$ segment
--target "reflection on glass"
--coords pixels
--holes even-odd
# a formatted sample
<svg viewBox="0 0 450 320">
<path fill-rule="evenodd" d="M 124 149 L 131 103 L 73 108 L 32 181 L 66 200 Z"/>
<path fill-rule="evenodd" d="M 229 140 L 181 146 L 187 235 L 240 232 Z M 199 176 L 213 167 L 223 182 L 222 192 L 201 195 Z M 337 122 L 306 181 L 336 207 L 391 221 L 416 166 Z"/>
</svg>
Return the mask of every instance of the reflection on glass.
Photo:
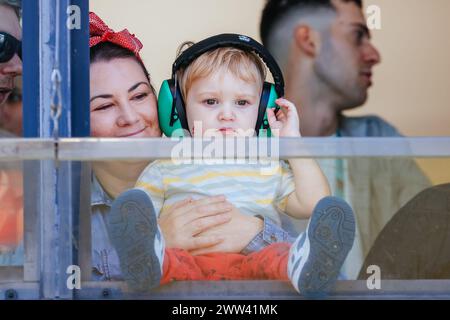
<svg viewBox="0 0 450 320">
<path fill-rule="evenodd" d="M 318 160 L 327 177 L 332 188 L 333 195 L 343 197 L 354 209 L 357 225 L 357 232 L 354 245 L 341 271 L 339 280 L 367 280 L 372 273 L 367 272 L 369 266 L 379 266 L 382 280 L 393 279 L 450 279 L 450 159 L 416 159 L 405 157 L 401 158 L 330 158 Z M 84 215 L 90 223 L 91 240 L 89 246 L 80 246 L 80 251 L 90 252 L 90 263 L 83 266 L 81 259 L 82 272 L 91 280 L 100 282 L 123 280 L 121 267 L 115 247 L 110 241 L 107 221 L 115 196 L 105 188 L 105 180 L 92 174 L 90 198 L 82 198 L 86 208 L 90 203 L 91 213 Z M 24 236 L 22 174 L 21 168 L 11 162 L 0 162 L 0 266 L 17 266 L 23 264 L 23 240 Z M 308 220 L 282 219 L 277 225 L 295 237 L 305 229 Z M 119 161 L 95 162 L 94 169 L 98 172 L 110 166 L 114 167 Z M 122 163 L 129 167 L 146 161 L 129 160 Z M 283 292 L 294 293 L 287 281 L 283 286 Z M 186 292 L 193 284 L 183 287 L 183 283 L 179 283 L 176 288 Z M 172 294 L 171 286 L 164 286 L 163 290 Z M 80 224 L 80 237 L 86 232 Z M 249 287 L 249 295 L 253 291 L 257 287 Z M 173 298 L 179 297 L 178 292 L 173 292 Z M 34 249 L 38 249 L 39 243 L 33 243 Z M 90 285 L 99 286 L 105 285 L 98 282 Z M 243 230 L 234 229 L 236 235 Z M 280 290 L 277 283 L 273 290 Z M 134 187 L 132 183 L 124 189 Z M 207 286 L 203 286 L 203 290 L 209 290 Z M 215 282 L 213 286 L 221 285 Z M 81 190 L 87 189 L 82 185 Z"/>
<path fill-rule="evenodd" d="M 342 273 L 344 279 L 356 279 L 365 257 L 379 233 L 391 218 L 405 203 L 422 190 L 432 184 L 414 160 L 405 158 L 350 158 L 348 159 L 324 159 L 319 161 L 328 178 L 334 194 L 347 200 L 354 209 L 357 222 L 357 226 L 355 243 L 343 268 Z"/>
<path fill-rule="evenodd" d="M 23 232 L 24 228 L 23 217 L 23 197 L 22 174 L 21 168 L 11 163 L 0 162 L 0 265 L 21 265 L 23 262 Z"/>
<path fill-rule="evenodd" d="M 360 277 L 364 278 L 364 272 L 371 264 L 380 267 L 383 279 L 450 279 L 450 232 L 449 228 L 450 220 L 450 183 L 428 188 L 417 195 L 398 211 L 392 219 L 381 232 L 371 249 L 362 268 Z"/>
<path fill-rule="evenodd" d="M 380 266 L 382 279 L 407 278 L 402 274 L 393 276 L 387 268 L 386 260 L 397 269 L 406 264 L 415 269 L 421 260 L 424 252 L 435 253 L 444 250 L 450 251 L 450 234 L 445 226 L 450 223 L 450 191 L 448 187 L 435 185 L 450 181 L 450 159 L 430 159 L 418 161 L 411 158 L 383 158 L 358 158 L 322 159 L 318 160 L 328 179 L 334 195 L 344 198 L 354 209 L 357 222 L 357 234 L 355 243 L 341 271 L 340 280 L 367 279 L 369 275 L 366 271 L 369 264 Z M 101 242 L 95 241 L 93 251 L 95 264 L 94 269 L 105 278 L 104 270 L 112 270 L 111 278 L 120 278 L 120 267 L 113 247 L 109 242 L 102 250 L 99 246 Z M 427 267 L 435 270 L 417 271 L 408 279 L 421 279 L 450 278 L 450 259 L 446 255 L 440 254 L 441 258 L 434 261 L 440 264 L 433 267 L 428 262 L 424 262 Z M 306 221 L 282 219 L 282 229 L 301 233 L 306 226 Z M 106 225 L 98 221 L 98 215 L 93 215 L 92 239 L 100 239 L 108 231 L 98 232 L 98 225 Z M 94 180 L 94 199 L 104 199 L 103 205 L 112 203 L 114 199 L 103 197 L 98 198 L 99 182 Z M 388 250 L 400 250 L 406 253 L 397 257 L 388 255 Z M 93 212 L 99 211 L 98 200 L 93 206 Z M 405 242 L 414 243 L 412 247 L 401 247 Z M 386 240 L 380 241 L 381 235 L 390 234 Z M 109 266 L 101 263 L 106 255 Z M 372 254 L 367 256 L 377 248 L 378 255 Z M 421 225 L 429 229 L 420 231 Z M 103 216 L 108 214 L 107 210 L 102 212 Z M 437 167 L 442 168 L 438 172 Z"/>
<path fill-rule="evenodd" d="M 360 280 L 368 277 L 366 272 L 369 267 L 374 265 L 380 268 L 382 279 L 450 279 L 450 161 L 446 159 L 419 159 L 418 163 L 425 171 L 433 184 L 410 197 L 407 202 L 401 203 L 402 207 L 394 213 L 392 217 L 378 235 L 366 257 L 364 264 L 359 275 Z M 414 171 L 404 171 L 405 176 L 409 176 L 415 173 Z"/>
</svg>

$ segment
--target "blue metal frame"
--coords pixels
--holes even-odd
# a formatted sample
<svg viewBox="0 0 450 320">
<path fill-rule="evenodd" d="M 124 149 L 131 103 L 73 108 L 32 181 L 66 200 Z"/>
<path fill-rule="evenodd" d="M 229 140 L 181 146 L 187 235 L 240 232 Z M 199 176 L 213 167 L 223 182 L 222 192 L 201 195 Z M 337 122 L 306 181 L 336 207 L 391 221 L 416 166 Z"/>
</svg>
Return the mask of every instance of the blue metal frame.
<svg viewBox="0 0 450 320">
<path fill-rule="evenodd" d="M 80 137 L 89 136 L 89 87 L 88 10 L 89 4 L 88 0 L 23 0 L 24 40 L 23 44 L 24 58 L 24 137 L 35 138 L 44 138 L 51 137 L 53 127 L 50 118 L 50 77 L 53 66 L 53 56 L 58 41 L 62 81 L 62 102 L 64 107 L 60 121 L 60 137 Z M 40 283 L 26 284 L 23 289 L 24 295 L 18 298 L 72 299 L 77 298 L 123 298 L 132 297 L 121 291 L 123 284 L 99 283 L 83 289 L 78 294 L 67 289 L 65 285 L 67 277 L 65 270 L 69 264 L 78 264 L 79 233 L 80 189 L 89 193 L 89 188 L 81 187 L 82 164 L 73 162 L 61 163 L 57 169 L 54 161 L 42 161 L 25 163 L 25 230 L 34 230 L 25 240 L 26 249 L 32 249 L 31 259 L 37 267 L 27 272 L 28 261 L 25 261 L 25 280 Z M 175 283 L 152 294 L 146 298 L 181 298 L 198 299 L 219 298 L 223 299 L 236 298 L 299 298 L 292 288 L 281 282 L 222 282 L 219 287 L 207 282 L 205 283 Z M 412 287 L 397 287 L 403 281 L 388 287 L 398 288 L 402 298 L 427 297 L 449 298 L 448 281 L 437 287 L 437 282 L 424 283 L 438 288 L 433 293 L 423 291 L 424 282 L 404 282 Z M 390 290 L 368 296 L 364 288 L 364 282 L 349 282 L 342 294 L 342 297 L 358 298 L 387 297 L 391 294 L 396 297 L 397 292 Z M 70 31 L 66 29 L 67 5 L 78 5 L 81 10 L 82 29 Z M 57 38 L 54 27 L 57 23 L 63 31 Z M 61 6 L 58 14 L 54 10 L 57 1 Z M 339 292 L 333 297 L 340 298 Z"/>
<path fill-rule="evenodd" d="M 23 5 L 24 97 L 24 136 L 30 138 L 52 138 L 53 126 L 50 116 L 51 112 L 52 90 L 51 76 L 55 63 L 55 54 L 57 49 L 59 56 L 59 68 L 61 76 L 61 102 L 63 107 L 59 123 L 59 137 L 89 137 L 89 48 L 88 44 L 89 34 L 88 14 L 89 2 L 85 0 L 23 0 Z M 25 267 L 32 266 L 31 271 L 25 271 L 25 280 L 40 282 L 40 297 L 48 299 L 59 298 L 73 299 L 73 292 L 66 287 L 66 270 L 69 265 L 78 264 L 80 195 L 80 178 L 82 167 L 81 163 L 69 162 L 58 164 L 53 161 L 25 162 L 24 185 L 26 230 L 34 230 L 25 237 L 25 250 L 34 253 L 26 258 Z M 78 5 L 81 13 L 81 29 L 68 30 L 67 25 L 67 8 L 71 5 Z M 56 27 L 59 26 L 59 35 Z"/>
<path fill-rule="evenodd" d="M 81 8 L 81 30 L 71 30 L 71 55 L 72 67 L 76 62 L 76 67 L 71 69 L 71 83 L 77 86 L 71 86 L 72 97 L 71 120 L 72 133 L 71 137 L 86 137 L 90 136 L 90 118 L 89 99 L 90 95 L 89 80 L 89 65 L 90 61 L 89 50 L 89 0 L 71 0 L 70 3 Z"/>
<path fill-rule="evenodd" d="M 39 115 L 39 104 L 40 98 L 39 85 L 39 19 L 38 14 L 39 2 L 32 0 L 23 0 L 22 4 L 23 22 L 23 108 L 23 118 L 24 136 L 27 138 L 39 137 L 39 130 L 40 126 Z"/>
</svg>

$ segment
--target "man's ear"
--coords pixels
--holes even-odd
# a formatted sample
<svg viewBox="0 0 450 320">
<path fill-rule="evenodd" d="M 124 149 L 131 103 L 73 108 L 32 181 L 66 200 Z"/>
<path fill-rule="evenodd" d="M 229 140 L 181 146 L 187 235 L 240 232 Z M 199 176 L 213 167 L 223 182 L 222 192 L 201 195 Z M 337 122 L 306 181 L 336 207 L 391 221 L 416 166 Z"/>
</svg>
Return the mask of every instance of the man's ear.
<svg viewBox="0 0 450 320">
<path fill-rule="evenodd" d="M 314 30 L 308 25 L 301 24 L 296 27 L 294 31 L 294 40 L 297 47 L 303 52 L 307 55 L 311 57 L 315 57 L 319 52 L 320 41 L 319 37 L 319 33 Z"/>
</svg>

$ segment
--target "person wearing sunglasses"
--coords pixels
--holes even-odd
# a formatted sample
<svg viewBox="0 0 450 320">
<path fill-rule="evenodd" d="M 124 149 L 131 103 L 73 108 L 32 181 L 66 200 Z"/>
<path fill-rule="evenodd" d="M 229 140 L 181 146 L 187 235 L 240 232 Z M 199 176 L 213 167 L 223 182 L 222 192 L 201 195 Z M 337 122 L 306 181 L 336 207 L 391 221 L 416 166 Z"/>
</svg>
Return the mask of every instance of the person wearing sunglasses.
<svg viewBox="0 0 450 320">
<path fill-rule="evenodd" d="M 23 121 L 22 90 L 22 77 L 18 76 L 15 80 L 15 87 L 9 96 L 7 100 L 0 108 L 0 135 L 3 133 L 12 137 L 23 137 Z"/>
<path fill-rule="evenodd" d="M 21 28 L 19 22 L 19 17 L 20 3 L 16 0 L 0 0 L 0 106 L 4 104 L 14 88 L 14 78 L 22 73 L 21 46 Z"/>
<path fill-rule="evenodd" d="M 0 265 L 23 265 L 23 198 L 22 175 L 22 170 L 12 163 L 8 162 L 3 162 L 0 167 Z M 20 9 L 20 0 L 0 0 L 0 107 L 4 107 L 4 105 L 13 92 L 16 77 L 22 74 L 21 45 L 21 35 L 22 33 L 19 21 Z M 4 131 L 0 131 L 0 138 L 10 137 L 9 133 L 3 134 Z"/>
</svg>

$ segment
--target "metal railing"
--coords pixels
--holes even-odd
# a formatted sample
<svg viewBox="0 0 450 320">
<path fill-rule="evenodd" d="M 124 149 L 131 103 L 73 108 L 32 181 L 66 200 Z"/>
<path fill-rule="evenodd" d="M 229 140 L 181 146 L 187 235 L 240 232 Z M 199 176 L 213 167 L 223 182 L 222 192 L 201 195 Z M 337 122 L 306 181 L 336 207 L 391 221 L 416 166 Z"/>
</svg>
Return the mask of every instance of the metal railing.
<svg viewBox="0 0 450 320">
<path fill-rule="evenodd" d="M 353 158 L 383 157 L 392 158 L 450 158 L 450 137 L 434 138 L 299 138 L 295 139 L 285 138 L 278 141 L 278 153 L 268 153 L 269 157 L 279 157 L 283 159 L 299 157 L 326 158 L 348 157 Z M 287 282 L 273 281 L 182 282 L 169 284 L 149 294 L 139 295 L 126 292 L 124 283 L 116 282 L 90 282 L 86 272 L 81 290 L 75 290 L 73 298 L 88 299 L 302 299 Z M 149 139 L 120 139 L 68 138 L 59 140 L 59 160 L 61 164 L 82 161 L 87 163 L 98 160 L 165 159 L 171 157 L 173 148 L 181 142 L 167 138 Z M 0 267 L 0 299 L 34 299 L 43 297 L 39 282 L 56 275 L 41 264 L 43 252 L 38 248 L 40 242 L 35 240 L 45 238 L 48 227 L 34 228 L 29 226 L 39 220 L 36 214 L 43 214 L 37 210 L 31 215 L 26 212 L 25 220 L 29 227 L 26 229 L 27 257 L 24 267 Z M 384 299 L 388 298 L 409 299 L 421 298 L 450 299 L 450 280 L 424 280 L 394 281 L 383 281 L 381 290 L 368 290 L 365 281 L 339 281 L 334 291 L 329 295 L 328 299 Z M 50 168 L 56 164 L 53 139 L 1 139 L 0 144 L 0 164 L 14 161 L 43 162 Z M 86 240 L 80 243 L 79 260 L 84 269 L 90 270 L 90 215 L 85 211 L 80 218 L 79 241 Z M 89 171 L 84 170 L 81 189 L 84 190 L 84 209 L 89 208 Z M 185 138 L 185 142 L 193 147 L 196 143 L 200 151 L 211 142 Z M 204 157 L 201 152 L 191 154 L 192 158 Z M 59 273 L 60 282 L 64 281 L 68 275 Z M 269 152 L 273 146 L 272 141 L 267 141 Z M 71 244 L 65 242 L 66 249 L 71 251 Z M 244 139 L 247 144 L 255 141 L 251 139 Z M 246 152 L 239 157 L 248 157 L 250 153 Z M 61 247 L 60 252 L 66 250 Z M 58 298 L 57 294 L 52 298 Z"/>
<path fill-rule="evenodd" d="M 274 144 L 271 139 L 258 140 L 254 138 L 235 138 L 235 145 L 247 146 L 243 153 L 237 154 L 233 152 L 224 156 L 243 158 L 248 158 L 251 154 L 250 144 L 261 146 L 267 145 L 268 157 L 284 159 L 303 157 L 312 158 L 372 157 L 411 158 L 437 158 L 450 157 L 450 137 L 422 137 L 418 138 L 281 138 Z M 134 139 L 94 138 L 61 138 L 59 144 L 59 161 L 87 161 L 137 159 L 171 159 L 174 148 L 181 143 L 182 139 L 156 138 Z M 1 139 L 0 144 L 0 161 L 37 160 L 55 160 L 53 139 Z M 183 138 L 186 144 L 192 146 L 193 151 L 189 157 L 193 159 L 205 157 L 204 150 L 213 141 Z M 195 152 L 196 147 L 200 152 Z M 277 152 L 273 152 L 276 147 Z"/>
</svg>

